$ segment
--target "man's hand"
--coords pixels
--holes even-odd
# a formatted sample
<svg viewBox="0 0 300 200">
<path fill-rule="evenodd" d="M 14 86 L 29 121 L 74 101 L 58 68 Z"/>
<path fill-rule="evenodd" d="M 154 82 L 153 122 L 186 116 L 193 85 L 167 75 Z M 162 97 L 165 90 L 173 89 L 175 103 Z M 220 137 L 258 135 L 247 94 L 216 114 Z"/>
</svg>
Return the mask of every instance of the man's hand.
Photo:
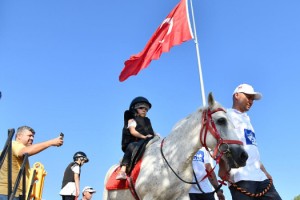
<svg viewBox="0 0 300 200">
<path fill-rule="evenodd" d="M 221 159 L 219 163 L 219 169 L 218 176 L 223 180 L 229 180 L 229 175 L 228 166 L 226 162 Z"/>
<path fill-rule="evenodd" d="M 223 194 L 223 190 L 219 189 L 221 190 L 219 190 L 216 192 L 219 200 L 225 200 L 225 196 Z"/>
<path fill-rule="evenodd" d="M 62 145 L 63 145 L 63 137 L 61 136 L 58 137 L 51 140 L 52 146 L 58 146 L 58 147 Z"/>
</svg>

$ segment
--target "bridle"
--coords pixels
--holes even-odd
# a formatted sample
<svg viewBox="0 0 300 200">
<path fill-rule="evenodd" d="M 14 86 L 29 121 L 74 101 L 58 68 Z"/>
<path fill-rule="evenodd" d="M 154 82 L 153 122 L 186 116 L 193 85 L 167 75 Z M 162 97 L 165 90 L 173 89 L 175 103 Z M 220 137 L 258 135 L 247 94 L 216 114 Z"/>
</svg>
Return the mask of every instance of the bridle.
<svg viewBox="0 0 300 200">
<path fill-rule="evenodd" d="M 208 129 L 210 132 L 214 137 L 217 141 L 217 144 L 211 156 L 216 162 L 218 164 L 220 159 L 224 153 L 230 153 L 229 146 L 227 145 L 231 144 L 238 144 L 243 145 L 242 141 L 234 140 L 225 140 L 221 138 L 220 134 L 217 129 L 213 120 L 212 119 L 212 114 L 219 111 L 227 112 L 222 108 L 218 108 L 218 109 L 211 111 L 210 109 L 203 111 L 202 120 L 202 126 L 200 132 L 200 142 L 206 149 L 209 152 L 208 148 L 206 144 L 206 140 Z M 259 197 L 263 196 L 268 192 L 272 185 L 272 179 L 270 179 L 268 184 L 266 188 L 262 191 L 259 193 L 252 193 L 240 187 L 236 184 L 229 180 L 227 180 L 235 189 L 244 194 L 251 197 Z M 206 176 L 203 177 L 201 181 L 207 177 L 210 176 L 211 172 L 213 171 L 215 167 L 209 172 L 207 172 Z M 223 151 L 219 148 L 224 144 L 228 146 L 226 150 Z M 224 180 L 220 181 L 218 181 L 222 184 L 217 187 L 221 188 L 220 187 L 226 180 L 222 177 L 220 177 Z M 200 188 L 198 184 L 199 190 Z"/>
<path fill-rule="evenodd" d="M 200 142 L 203 147 L 205 147 L 208 152 L 210 152 L 206 143 L 206 140 L 208 132 L 209 131 L 217 141 L 217 144 L 211 156 L 215 161 L 216 159 L 216 165 L 218 164 L 223 154 L 228 153 L 230 152 L 228 144 L 236 144 L 243 145 L 242 141 L 236 140 L 224 140 L 217 129 L 212 117 L 213 114 L 220 111 L 227 112 L 222 108 L 218 108 L 212 111 L 209 107 L 208 109 L 203 111 L 202 114 L 201 126 L 200 133 Z M 162 156 L 168 166 L 179 179 L 185 183 L 192 184 L 197 184 L 197 179 L 195 182 L 191 182 L 183 180 L 174 170 L 170 165 L 166 159 L 163 152 L 164 138 L 161 143 L 161 148 L 160 148 Z M 216 166 L 210 171 L 207 171 L 207 174 L 203 178 L 201 181 L 207 177 L 211 175 Z M 220 148 L 223 144 L 227 145 L 227 149 L 222 151 Z M 218 188 L 222 187 L 220 185 Z"/>
<path fill-rule="evenodd" d="M 222 108 L 218 108 L 212 111 L 209 109 L 203 111 L 202 116 L 202 120 L 201 122 L 202 126 L 200 132 L 200 142 L 203 147 L 205 147 L 208 152 L 210 152 L 206 143 L 206 140 L 208 132 L 208 130 L 217 141 L 217 144 L 211 156 L 214 160 L 218 161 L 218 159 L 222 157 L 223 154 L 228 153 L 230 152 L 228 144 L 236 144 L 243 145 L 242 141 L 236 140 L 226 140 L 222 138 L 218 130 L 217 129 L 215 124 L 212 118 L 212 115 L 217 112 L 222 111 L 226 113 L 226 111 Z M 224 144 L 228 147 L 226 149 L 222 151 L 220 147 Z"/>
</svg>

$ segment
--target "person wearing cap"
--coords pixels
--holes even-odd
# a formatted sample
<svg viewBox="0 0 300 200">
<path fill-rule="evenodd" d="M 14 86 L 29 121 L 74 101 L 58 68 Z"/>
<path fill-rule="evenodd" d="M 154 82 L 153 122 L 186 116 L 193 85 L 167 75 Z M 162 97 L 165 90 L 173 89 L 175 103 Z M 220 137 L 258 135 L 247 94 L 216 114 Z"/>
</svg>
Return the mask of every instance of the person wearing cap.
<svg viewBox="0 0 300 200">
<path fill-rule="evenodd" d="M 80 191 L 80 181 L 81 167 L 82 167 L 84 163 L 88 163 L 89 161 L 88 157 L 87 156 L 84 152 L 80 151 L 77 151 L 73 156 L 73 162 L 70 163 L 66 168 L 64 174 L 60 193 L 58 193 L 62 196 L 62 200 L 74 200 L 79 197 Z"/>
<path fill-rule="evenodd" d="M 95 191 L 92 187 L 88 186 L 86 186 L 82 191 L 82 199 L 80 200 L 91 200 L 93 196 L 94 193 L 96 193 L 96 189 Z"/>
<path fill-rule="evenodd" d="M 227 114 L 230 121 L 232 122 L 240 140 L 243 142 L 245 149 L 249 156 L 245 166 L 237 169 L 231 169 L 230 173 L 228 178 L 239 187 L 242 188 L 248 192 L 255 194 L 262 192 L 269 184 L 273 177 L 268 173 L 260 159 L 260 156 L 258 146 L 256 139 L 256 134 L 250 120 L 250 117 L 246 114 L 251 108 L 255 100 L 259 100 L 262 98 L 262 94 L 254 91 L 254 89 L 251 85 L 247 84 L 241 84 L 234 90 L 232 98 L 233 102 L 232 108 L 227 110 Z M 273 184 L 272 185 L 268 192 L 264 195 L 260 197 L 254 198 L 247 195 L 238 191 L 232 184 L 229 188 L 232 196 L 232 200 L 251 200 L 255 199 L 264 200 L 268 199 L 277 200 L 282 200 L 275 188 Z M 219 175 L 224 177 L 225 176 L 219 173 Z"/>
<path fill-rule="evenodd" d="M 135 148 L 143 142 L 150 138 L 154 137 L 154 132 L 151 123 L 150 119 L 146 116 L 148 111 L 152 106 L 150 102 L 144 97 L 139 96 L 133 99 L 129 107 L 129 110 L 124 111 L 124 124 L 122 136 L 122 148 L 124 155 L 120 165 L 121 169 L 116 177 L 117 180 L 126 180 L 127 176 L 126 171 L 131 159 L 132 153 Z"/>
</svg>

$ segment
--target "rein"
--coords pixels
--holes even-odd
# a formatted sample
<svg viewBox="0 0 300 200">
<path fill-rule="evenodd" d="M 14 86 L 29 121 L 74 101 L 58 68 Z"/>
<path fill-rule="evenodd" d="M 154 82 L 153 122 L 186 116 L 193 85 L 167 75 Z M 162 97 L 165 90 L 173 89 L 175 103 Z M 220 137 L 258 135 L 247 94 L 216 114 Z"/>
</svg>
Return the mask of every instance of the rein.
<svg viewBox="0 0 300 200">
<path fill-rule="evenodd" d="M 189 184 L 197 184 L 197 182 L 191 182 L 183 180 L 174 170 L 170 165 L 165 157 L 162 148 L 163 150 L 164 139 L 166 138 L 164 138 L 161 143 L 161 149 L 160 147 L 161 154 L 163 158 L 168 166 L 176 176 L 178 178 L 183 182 Z"/>
<path fill-rule="evenodd" d="M 214 150 L 214 151 L 213 155 L 210 154 L 213 159 L 216 160 L 216 165 L 218 164 L 221 158 L 224 153 L 229 153 L 230 151 L 228 145 L 229 144 L 238 144 L 243 145 L 242 141 L 236 140 L 226 140 L 222 139 L 219 132 L 218 131 L 212 118 L 212 114 L 217 113 L 215 112 L 222 111 L 226 113 L 226 112 L 223 108 L 219 108 L 211 112 L 211 110 L 210 109 L 203 111 L 202 116 L 201 124 L 202 126 L 200 130 L 200 142 L 203 147 L 205 147 L 208 152 L 210 152 L 208 149 L 206 142 L 206 138 L 209 130 L 209 131 L 214 137 L 217 141 L 217 144 Z M 175 171 L 170 165 L 165 157 L 164 153 L 163 152 L 163 147 L 165 138 L 164 138 L 161 143 L 161 149 L 160 147 L 161 154 L 164 160 L 168 166 L 176 176 L 179 179 L 183 182 L 189 184 L 195 184 L 199 185 L 197 180 L 195 177 L 196 181 L 195 182 L 191 182 L 183 180 Z M 214 170 L 216 166 L 211 170 L 212 171 L 207 172 L 206 176 L 203 177 L 201 181 L 211 175 L 211 174 Z M 222 144 L 226 144 L 228 148 L 224 151 L 221 151 L 220 148 Z M 222 182 L 216 189 L 215 191 L 219 190 L 221 188 L 222 184 Z"/>
</svg>

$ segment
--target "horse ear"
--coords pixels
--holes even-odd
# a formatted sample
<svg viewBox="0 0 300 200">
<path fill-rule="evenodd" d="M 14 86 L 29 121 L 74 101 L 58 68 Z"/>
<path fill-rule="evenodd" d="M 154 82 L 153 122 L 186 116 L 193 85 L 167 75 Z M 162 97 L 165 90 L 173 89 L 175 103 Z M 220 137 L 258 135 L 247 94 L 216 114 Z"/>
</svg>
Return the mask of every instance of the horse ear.
<svg viewBox="0 0 300 200">
<path fill-rule="evenodd" d="M 210 92 L 208 96 L 208 103 L 209 107 L 213 107 L 215 103 L 215 102 L 212 92 Z"/>
</svg>

